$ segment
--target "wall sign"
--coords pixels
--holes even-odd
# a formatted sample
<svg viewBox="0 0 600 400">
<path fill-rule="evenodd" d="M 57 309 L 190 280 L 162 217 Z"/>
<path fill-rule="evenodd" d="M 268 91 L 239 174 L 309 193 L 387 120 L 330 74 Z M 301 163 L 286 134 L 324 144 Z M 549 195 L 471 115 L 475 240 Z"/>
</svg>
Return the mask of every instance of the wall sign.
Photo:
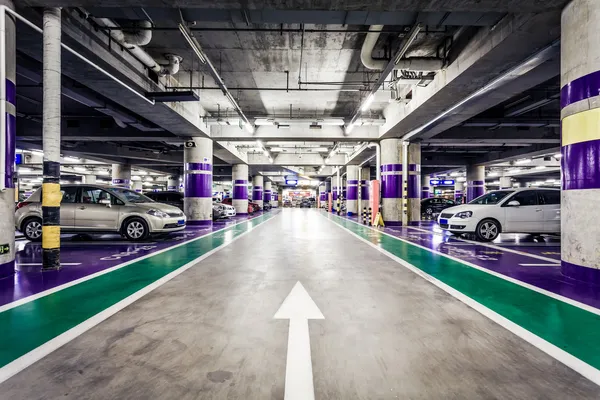
<svg viewBox="0 0 600 400">
<path fill-rule="evenodd" d="M 429 183 L 430 183 L 431 186 L 450 186 L 455 184 L 455 180 L 450 179 L 446 180 L 438 179 L 430 179 Z"/>
<path fill-rule="evenodd" d="M 6 254 L 10 253 L 10 245 L 8 244 L 1 244 L 0 247 L 0 255 Z"/>
</svg>

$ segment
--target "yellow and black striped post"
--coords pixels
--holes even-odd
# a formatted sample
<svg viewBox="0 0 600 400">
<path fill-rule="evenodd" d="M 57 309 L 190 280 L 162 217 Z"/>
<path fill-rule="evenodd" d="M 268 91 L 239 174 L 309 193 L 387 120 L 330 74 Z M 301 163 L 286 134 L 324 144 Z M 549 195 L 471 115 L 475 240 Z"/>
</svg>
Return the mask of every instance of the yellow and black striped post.
<svg viewBox="0 0 600 400">
<path fill-rule="evenodd" d="M 368 208 L 367 217 L 368 225 L 371 225 L 372 223 L 372 208 L 370 207 Z"/>
<path fill-rule="evenodd" d="M 60 163 L 52 161 L 43 161 L 43 168 L 42 201 L 42 247 L 43 269 L 56 269 L 60 268 L 60 204 L 62 197 L 60 189 Z"/>
<path fill-rule="evenodd" d="M 363 216 L 363 224 L 367 224 L 367 208 L 365 207 L 363 207 L 362 218 Z"/>
</svg>

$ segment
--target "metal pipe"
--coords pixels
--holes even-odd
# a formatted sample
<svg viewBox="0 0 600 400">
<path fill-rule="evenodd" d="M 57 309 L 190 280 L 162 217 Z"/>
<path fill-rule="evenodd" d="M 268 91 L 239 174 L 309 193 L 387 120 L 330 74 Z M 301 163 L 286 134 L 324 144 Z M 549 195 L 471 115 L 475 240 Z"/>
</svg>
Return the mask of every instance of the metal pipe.
<svg viewBox="0 0 600 400">
<path fill-rule="evenodd" d="M 267 88 L 259 87 L 255 88 L 247 87 L 243 87 L 239 88 L 232 88 L 229 90 L 236 91 L 291 91 L 324 92 L 328 91 L 343 92 L 359 92 L 361 89 L 327 89 L 317 88 L 313 89 L 305 88 Z M 166 86 L 165 89 L 170 90 L 223 90 L 219 87 L 215 87 L 191 86 L 186 87 L 176 86 Z"/>
<path fill-rule="evenodd" d="M 77 57 L 108 77 L 128 90 L 145 101 L 153 105 L 155 104 L 155 101 L 147 98 L 145 95 L 140 93 L 107 71 L 91 61 L 84 56 L 65 44 L 61 43 L 61 47 Z M 37 26 L 19 14 L 14 11 L 3 5 L 0 5 L 0 7 L 3 11 L 6 11 L 25 24 L 31 28 L 39 33 L 43 33 L 42 29 Z"/>
<path fill-rule="evenodd" d="M 379 70 L 383 69 L 388 62 L 385 60 L 377 60 L 372 57 L 372 53 L 375 46 L 382 30 L 385 25 L 372 25 L 364 40 L 361 50 L 360 56 L 362 64 L 368 69 Z"/>
<path fill-rule="evenodd" d="M 190 31 L 195 32 L 201 32 L 205 31 L 210 32 L 254 32 L 301 33 L 303 29 L 297 28 L 243 28 L 209 27 L 189 27 Z M 374 30 L 366 30 L 359 28 L 350 28 L 346 29 L 305 29 L 305 33 L 352 33 L 367 34 L 371 32 L 378 32 Z M 136 30 L 170 31 L 177 31 L 179 28 L 171 27 L 163 27 L 156 26 L 148 28 L 136 27 Z M 404 29 L 385 29 L 380 32 L 383 33 L 405 33 Z M 121 28 L 107 28 L 107 30 L 119 29 Z"/>
</svg>

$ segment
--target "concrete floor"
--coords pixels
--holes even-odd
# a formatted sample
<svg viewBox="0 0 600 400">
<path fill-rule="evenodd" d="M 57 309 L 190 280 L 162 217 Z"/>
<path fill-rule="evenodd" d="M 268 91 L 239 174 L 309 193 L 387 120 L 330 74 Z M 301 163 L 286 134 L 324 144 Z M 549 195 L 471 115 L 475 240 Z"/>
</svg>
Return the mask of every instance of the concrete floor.
<svg viewBox="0 0 600 400">
<path fill-rule="evenodd" d="M 286 209 L 272 220 L 224 248 L 7 381 L 0 385 L 0 399 L 283 399 L 287 349 L 288 321 L 272 318 L 294 285 L 300 280 L 326 319 L 309 321 L 315 393 L 317 399 L 600 399 L 600 388 L 544 353 L 437 288 L 329 221 L 318 210 Z"/>
</svg>

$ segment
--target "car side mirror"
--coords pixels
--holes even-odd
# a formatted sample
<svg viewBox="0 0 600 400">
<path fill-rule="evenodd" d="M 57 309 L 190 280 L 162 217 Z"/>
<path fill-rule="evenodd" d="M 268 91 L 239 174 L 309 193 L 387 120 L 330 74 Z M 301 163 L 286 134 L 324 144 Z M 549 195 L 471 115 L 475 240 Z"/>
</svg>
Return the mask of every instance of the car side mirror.
<svg viewBox="0 0 600 400">
<path fill-rule="evenodd" d="M 520 202 L 516 200 L 511 200 L 513 201 L 508 202 L 507 206 L 513 207 L 517 207 L 520 206 Z"/>
<path fill-rule="evenodd" d="M 112 207 L 111 206 L 111 201 L 108 199 L 100 199 L 99 202 L 99 204 L 103 204 L 104 205 L 108 208 Z"/>
</svg>

